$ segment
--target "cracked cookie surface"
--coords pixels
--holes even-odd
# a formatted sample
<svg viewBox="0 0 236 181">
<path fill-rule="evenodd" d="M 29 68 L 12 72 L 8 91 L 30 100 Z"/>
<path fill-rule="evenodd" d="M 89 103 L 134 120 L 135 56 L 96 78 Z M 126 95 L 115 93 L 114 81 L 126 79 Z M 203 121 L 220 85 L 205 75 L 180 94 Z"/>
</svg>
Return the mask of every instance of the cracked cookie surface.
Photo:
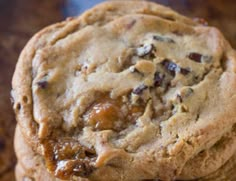
<svg viewBox="0 0 236 181">
<path fill-rule="evenodd" d="M 194 179 L 202 177 L 214 172 L 227 162 L 234 154 L 236 150 L 235 108 L 236 100 L 234 91 L 236 87 L 235 62 L 236 55 L 219 31 L 215 28 L 197 24 L 191 20 L 182 16 L 167 8 L 148 2 L 115 1 L 101 4 L 77 18 L 53 25 L 45 29 L 33 37 L 21 54 L 13 80 L 13 89 L 14 107 L 19 125 L 24 136 L 35 152 L 43 157 L 47 168 L 56 178 L 69 179 L 76 177 L 84 177 L 94 180 L 104 180 L 108 179 L 123 180 L 160 179 L 164 180 L 183 179 Z M 132 11 L 127 7 L 133 6 Z"/>
</svg>

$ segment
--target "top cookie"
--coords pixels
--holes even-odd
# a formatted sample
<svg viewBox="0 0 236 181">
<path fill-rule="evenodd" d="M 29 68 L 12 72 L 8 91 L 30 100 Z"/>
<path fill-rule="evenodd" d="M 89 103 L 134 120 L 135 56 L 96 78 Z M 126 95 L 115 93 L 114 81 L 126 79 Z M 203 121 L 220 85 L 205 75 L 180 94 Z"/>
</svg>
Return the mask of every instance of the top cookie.
<svg viewBox="0 0 236 181">
<path fill-rule="evenodd" d="M 85 177 L 95 180 L 130 180 L 153 179 L 158 178 L 163 180 L 180 179 L 192 179 L 202 177 L 215 171 L 223 165 L 236 151 L 236 113 L 234 109 L 236 104 L 235 90 L 236 86 L 235 64 L 236 54 L 218 30 L 212 27 L 206 27 L 180 15 L 168 8 L 153 3 L 142 1 L 114 1 L 104 3 L 93 8 L 77 18 L 53 25 L 36 34 L 24 49 L 19 59 L 13 79 L 13 89 L 12 94 L 15 101 L 14 107 L 18 122 L 26 139 L 36 152 L 43 156 L 48 170 L 57 177 L 63 179 L 72 179 L 78 177 Z"/>
</svg>

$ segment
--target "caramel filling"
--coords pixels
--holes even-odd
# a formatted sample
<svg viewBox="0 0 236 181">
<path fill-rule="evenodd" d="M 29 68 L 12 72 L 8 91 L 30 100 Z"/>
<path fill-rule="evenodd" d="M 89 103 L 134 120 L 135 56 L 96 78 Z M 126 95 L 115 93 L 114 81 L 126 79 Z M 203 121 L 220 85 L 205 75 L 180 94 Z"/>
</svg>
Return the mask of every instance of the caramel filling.
<svg viewBox="0 0 236 181">
<path fill-rule="evenodd" d="M 96 158 L 96 153 L 94 149 L 90 149 L 83 146 L 78 143 L 77 141 L 70 138 L 67 139 L 65 138 L 57 140 L 47 140 L 43 143 L 45 160 L 47 168 L 54 176 L 59 178 L 62 179 L 70 179 L 70 177 L 74 175 L 77 176 L 81 176 L 85 177 L 92 173 L 94 169 L 92 162 L 94 162 Z"/>
<path fill-rule="evenodd" d="M 72 175 L 78 176 L 87 177 L 93 172 L 95 168 L 93 164 L 95 161 L 97 156 L 94 149 L 87 148 L 79 143 L 78 140 L 69 137 L 67 138 L 48 139 L 43 141 L 44 153 L 45 160 L 47 168 L 55 177 L 62 179 L 70 179 Z M 123 98 L 113 99 L 106 95 L 107 96 L 100 96 L 88 109 L 85 113 L 83 117 L 85 126 L 91 126 L 95 130 L 105 130 L 110 129 L 116 131 L 120 131 L 125 128 L 132 124 L 134 124 L 138 117 L 142 115 L 144 110 L 144 105 L 132 105 L 127 102 L 121 100 Z"/>
<path fill-rule="evenodd" d="M 130 124 L 133 124 L 138 117 L 141 116 L 144 111 L 144 106 L 140 105 L 130 105 L 126 102 L 122 102 L 122 98 L 115 99 L 117 100 L 112 99 L 108 96 L 103 96 L 99 98 L 98 98 L 96 102 L 93 104 L 91 106 L 87 111 L 84 116 L 85 124 L 92 127 L 96 130 L 104 130 L 111 129 L 117 131 L 119 131 L 125 128 Z"/>
</svg>

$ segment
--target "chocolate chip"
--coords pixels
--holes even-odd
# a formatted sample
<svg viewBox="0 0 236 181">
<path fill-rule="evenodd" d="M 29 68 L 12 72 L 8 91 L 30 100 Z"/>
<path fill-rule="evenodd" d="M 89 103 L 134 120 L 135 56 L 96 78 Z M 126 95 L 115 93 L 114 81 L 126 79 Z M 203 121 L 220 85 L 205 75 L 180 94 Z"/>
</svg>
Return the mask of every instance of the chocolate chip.
<svg viewBox="0 0 236 181">
<path fill-rule="evenodd" d="M 176 97 L 178 101 L 178 102 L 182 103 L 183 101 L 183 100 L 181 96 L 182 95 L 177 94 L 177 97 Z"/>
<path fill-rule="evenodd" d="M 190 70 L 188 69 L 179 67 L 178 65 L 168 59 L 164 59 L 162 63 L 162 64 L 165 68 L 166 69 L 167 69 L 172 76 L 176 76 L 175 75 L 177 72 L 182 74 L 185 75 L 189 74 L 190 72 Z"/>
<path fill-rule="evenodd" d="M 154 76 L 154 86 L 156 87 L 161 86 L 162 83 L 164 79 L 165 75 L 158 72 L 156 72 Z"/>
<path fill-rule="evenodd" d="M 198 53 L 194 52 L 193 52 L 189 54 L 188 57 L 190 59 L 196 62 L 201 63 L 202 57 L 202 55 Z"/>
<path fill-rule="evenodd" d="M 37 82 L 38 87 L 42 89 L 46 89 L 48 85 L 48 82 L 44 80 L 42 81 Z"/>
<path fill-rule="evenodd" d="M 165 42 L 170 43 L 174 43 L 176 42 L 172 39 L 168 37 L 160 36 L 159 35 L 155 35 L 154 37 L 153 35 L 153 39 L 157 41 Z"/>
<path fill-rule="evenodd" d="M 132 91 L 133 94 L 137 94 L 138 95 L 142 94 L 143 91 L 148 88 L 146 85 L 143 84 L 139 86 Z"/>
<path fill-rule="evenodd" d="M 176 72 L 176 70 L 180 69 L 179 68 L 178 65 L 174 63 L 167 59 L 164 59 L 162 63 L 162 64 L 165 68 L 166 69 L 167 69 L 172 76 L 175 76 Z"/>
<path fill-rule="evenodd" d="M 181 74 L 186 75 L 190 73 L 190 70 L 189 70 L 185 68 L 180 68 L 180 73 L 183 73 Z"/>
<path fill-rule="evenodd" d="M 188 57 L 189 59 L 194 60 L 194 61 L 199 63 L 203 62 L 204 63 L 210 63 L 212 59 L 212 56 L 204 55 L 198 54 L 200 53 L 193 52 L 189 54 Z"/>
<path fill-rule="evenodd" d="M 136 49 L 136 54 L 140 57 L 142 57 L 151 53 L 155 48 L 153 45 L 154 44 L 148 44 L 150 45 L 145 45 L 140 47 Z"/>
</svg>

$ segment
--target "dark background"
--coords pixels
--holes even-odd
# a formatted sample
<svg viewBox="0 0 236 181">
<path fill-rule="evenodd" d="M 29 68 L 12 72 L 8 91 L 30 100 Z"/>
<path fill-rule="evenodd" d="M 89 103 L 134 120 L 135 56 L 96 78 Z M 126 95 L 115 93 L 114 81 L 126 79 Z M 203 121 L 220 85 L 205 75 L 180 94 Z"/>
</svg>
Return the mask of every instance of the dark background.
<svg viewBox="0 0 236 181">
<path fill-rule="evenodd" d="M 13 139 L 15 124 L 16 124 L 12 110 L 10 101 L 11 79 L 20 52 L 26 43 L 32 35 L 44 27 L 48 25 L 64 19 L 69 16 L 76 16 L 88 8 L 91 7 L 98 2 L 102 2 L 102 0 L 0 0 L 0 181 L 9 181 L 14 180 L 14 172 L 15 158 L 13 148 Z M 236 4 L 235 0 L 156 0 L 154 1 L 169 6 L 183 14 L 192 17 L 201 17 L 207 20 L 209 24 L 218 27 L 224 34 L 231 43 L 234 48 L 236 48 Z"/>
</svg>

